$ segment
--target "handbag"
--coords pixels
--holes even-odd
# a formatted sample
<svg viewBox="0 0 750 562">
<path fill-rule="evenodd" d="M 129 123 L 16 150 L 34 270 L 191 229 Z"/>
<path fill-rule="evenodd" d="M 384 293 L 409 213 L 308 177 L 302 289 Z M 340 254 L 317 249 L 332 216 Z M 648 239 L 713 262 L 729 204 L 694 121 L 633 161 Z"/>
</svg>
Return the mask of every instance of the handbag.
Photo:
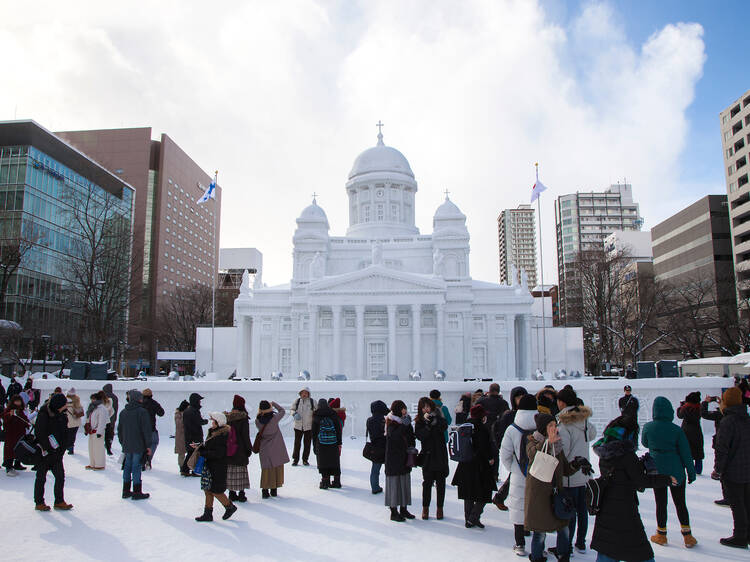
<svg viewBox="0 0 750 562">
<path fill-rule="evenodd" d="M 260 452 L 261 446 L 261 439 L 262 435 L 266 428 L 268 424 L 265 424 L 261 429 L 257 435 L 255 440 L 252 446 L 252 451 L 257 454 Z"/>
<path fill-rule="evenodd" d="M 408 447 L 406 451 L 407 452 L 406 465 L 407 468 L 413 468 L 418 466 L 417 461 L 418 454 L 418 450 L 414 447 Z"/>
<path fill-rule="evenodd" d="M 540 481 L 549 483 L 552 481 L 554 474 L 559 462 L 555 457 L 548 453 L 549 447 L 549 441 L 546 440 L 541 450 L 537 451 L 532 464 L 527 473 Z"/>
<path fill-rule="evenodd" d="M 553 488 L 552 499 L 553 512 L 558 519 L 568 520 L 574 517 L 576 512 L 575 505 L 571 496 L 562 489 Z"/>
<path fill-rule="evenodd" d="M 201 456 L 199 456 L 196 461 L 193 469 L 193 473 L 200 475 L 202 475 L 205 465 L 205 457 Z"/>
<path fill-rule="evenodd" d="M 193 451 L 190 457 L 188 458 L 187 465 L 190 470 L 193 471 L 197 463 L 197 461 L 200 456 L 197 446 Z"/>
<path fill-rule="evenodd" d="M 372 462 L 375 462 L 373 456 L 374 458 L 374 448 L 371 442 L 367 441 L 369 442 L 366 442 L 363 448 L 362 453 L 363 457 Z"/>
<path fill-rule="evenodd" d="M 92 427 L 90 421 L 86 421 L 84 425 L 84 435 L 88 435 L 93 433 Z"/>
</svg>

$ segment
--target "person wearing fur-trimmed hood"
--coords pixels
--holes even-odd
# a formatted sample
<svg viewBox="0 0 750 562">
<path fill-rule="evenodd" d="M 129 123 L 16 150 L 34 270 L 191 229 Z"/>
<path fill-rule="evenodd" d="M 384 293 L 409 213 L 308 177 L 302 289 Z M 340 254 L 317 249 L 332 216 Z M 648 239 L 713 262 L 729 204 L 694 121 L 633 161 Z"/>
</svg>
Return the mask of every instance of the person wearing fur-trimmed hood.
<svg viewBox="0 0 750 562">
<path fill-rule="evenodd" d="M 225 520 L 230 518 L 237 508 L 227 497 L 224 493 L 227 487 L 227 443 L 230 429 L 228 425 L 226 416 L 221 412 L 213 412 L 209 414 L 210 426 L 206 440 L 198 448 L 199 454 L 206 459 L 201 476 L 201 487 L 205 495 L 205 505 L 203 514 L 194 519 L 199 522 L 208 522 L 213 521 L 213 503 L 215 498 L 225 507 L 225 512 L 221 518 Z"/>
</svg>

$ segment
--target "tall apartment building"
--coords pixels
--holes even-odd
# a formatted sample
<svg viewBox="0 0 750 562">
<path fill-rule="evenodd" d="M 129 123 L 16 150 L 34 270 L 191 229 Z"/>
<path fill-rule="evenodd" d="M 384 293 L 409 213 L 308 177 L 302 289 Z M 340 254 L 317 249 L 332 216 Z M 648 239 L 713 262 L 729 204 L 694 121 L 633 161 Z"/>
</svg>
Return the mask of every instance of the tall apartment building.
<svg viewBox="0 0 750 562">
<path fill-rule="evenodd" d="M 559 323 L 564 326 L 582 326 L 583 295 L 580 284 L 576 278 L 575 262 L 579 252 L 589 250 L 604 250 L 604 239 L 615 230 L 640 230 L 642 223 L 638 204 L 633 201 L 631 184 L 615 184 L 601 192 L 577 192 L 573 194 L 559 196 L 555 203 L 558 275 Z"/>
<path fill-rule="evenodd" d="M 727 338 L 726 332 L 718 329 L 718 325 L 730 323 L 736 311 L 735 287 L 732 260 L 732 248 L 727 197 L 723 195 L 708 195 L 651 228 L 654 276 L 657 281 L 683 291 L 684 297 L 694 301 L 699 299 L 701 303 L 700 318 L 694 320 L 704 322 L 707 327 L 717 327 L 713 337 L 695 344 L 703 348 L 693 351 L 698 356 L 724 355 L 721 349 L 715 342 Z M 683 359 L 684 351 L 666 342 L 658 346 L 660 357 Z M 678 292 L 675 323 L 682 323 L 680 314 L 684 313 Z M 725 341 L 724 346 L 731 347 L 731 342 Z"/>
<path fill-rule="evenodd" d="M 78 353 L 92 352 L 75 347 L 83 342 L 80 320 L 84 307 L 91 316 L 95 299 L 113 298 L 110 309 L 115 311 L 106 322 L 97 312 L 97 322 L 106 327 L 106 335 L 96 334 L 93 340 L 102 354 L 118 353 L 125 333 L 114 333 L 127 321 L 122 316 L 127 309 L 127 281 L 130 269 L 128 255 L 122 260 L 113 259 L 104 264 L 92 257 L 91 248 L 96 246 L 101 256 L 117 242 L 115 253 L 130 252 L 129 236 L 132 226 L 135 191 L 124 178 L 112 173 L 62 139 L 31 120 L 0 122 L 0 248 L 3 281 L 7 283 L 0 306 L 0 317 L 20 324 L 28 341 L 23 353 L 39 352 L 41 348 L 60 359 L 71 359 Z M 104 277 L 110 275 L 123 279 L 122 285 L 114 279 L 99 279 L 83 287 L 82 272 Z M 108 289 L 100 288 L 104 283 L 112 283 Z M 82 304 L 81 293 L 86 293 L 86 302 Z M 99 234 L 104 230 L 108 233 L 108 239 Z"/>
<path fill-rule="evenodd" d="M 159 140 L 152 140 L 152 128 L 139 128 L 58 132 L 58 135 L 136 189 L 135 198 L 132 289 L 133 293 L 129 329 L 130 350 L 127 355 L 130 368 L 148 370 L 155 364 L 158 341 L 157 320 L 160 304 L 179 287 L 197 284 L 211 286 L 216 278 L 220 228 L 221 188 L 216 186 L 216 199 L 200 206 L 195 203 L 213 179 L 166 134 L 162 134 Z"/>
<path fill-rule="evenodd" d="M 732 250 L 736 282 L 737 300 L 743 315 L 748 314 L 748 304 L 750 297 L 750 179 L 748 161 L 750 157 L 750 90 L 747 90 L 741 97 L 719 114 L 728 199 Z"/>
<path fill-rule="evenodd" d="M 511 266 L 514 265 L 518 271 L 525 270 L 528 276 L 528 284 L 531 289 L 537 285 L 537 271 L 535 225 L 535 212 L 532 206 L 528 204 L 521 204 L 515 209 L 507 209 L 502 211 L 498 218 L 499 257 L 500 283 L 509 283 L 511 275 Z"/>
</svg>

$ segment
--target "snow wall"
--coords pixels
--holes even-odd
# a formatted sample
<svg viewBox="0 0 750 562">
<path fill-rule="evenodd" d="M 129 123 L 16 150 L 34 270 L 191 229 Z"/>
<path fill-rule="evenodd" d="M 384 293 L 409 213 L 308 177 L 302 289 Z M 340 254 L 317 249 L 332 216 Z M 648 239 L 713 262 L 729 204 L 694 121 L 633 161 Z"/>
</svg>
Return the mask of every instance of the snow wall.
<svg viewBox="0 0 750 562">
<path fill-rule="evenodd" d="M 393 400 L 400 399 L 406 403 L 414 418 L 419 397 L 428 395 L 431 389 L 439 389 L 444 403 L 452 412 L 462 393 L 480 388 L 487 392 L 490 382 L 418 381 L 239 381 L 171 381 L 164 380 L 132 381 L 84 381 L 80 380 L 36 379 L 33 386 L 42 390 L 43 400 L 58 385 L 66 392 L 73 385 L 85 406 L 89 401 L 90 394 L 100 389 L 105 382 L 111 382 L 123 408 L 126 390 L 151 388 L 155 398 L 165 409 L 166 415 L 157 421 L 163 446 L 171 446 L 163 440 L 174 434 L 174 412 L 180 402 L 195 391 L 204 397 L 202 411 L 205 418 L 210 411 L 230 411 L 234 393 L 245 398 L 248 410 L 253 417 L 260 400 L 273 400 L 287 409 L 297 397 L 300 389 L 307 385 L 315 402 L 321 398 L 340 397 L 347 416 L 344 432 L 345 436 L 364 436 L 366 419 L 370 416 L 370 402 L 382 399 L 389 407 Z M 733 379 L 716 377 L 684 378 L 595 380 L 590 378 L 559 381 L 497 381 L 505 398 L 509 399 L 511 388 L 520 384 L 533 393 L 549 383 L 559 389 L 569 382 L 582 399 L 594 411 L 592 419 L 600 433 L 608 422 L 619 414 L 617 402 L 622 395 L 625 383 L 631 385 L 635 396 L 640 400 L 639 423 L 650 421 L 652 404 L 655 397 L 664 395 L 677 407 L 689 392 L 697 390 L 703 395 L 717 395 L 733 384 Z M 293 434 L 293 419 L 288 415 L 280 423 L 285 434 Z"/>
</svg>

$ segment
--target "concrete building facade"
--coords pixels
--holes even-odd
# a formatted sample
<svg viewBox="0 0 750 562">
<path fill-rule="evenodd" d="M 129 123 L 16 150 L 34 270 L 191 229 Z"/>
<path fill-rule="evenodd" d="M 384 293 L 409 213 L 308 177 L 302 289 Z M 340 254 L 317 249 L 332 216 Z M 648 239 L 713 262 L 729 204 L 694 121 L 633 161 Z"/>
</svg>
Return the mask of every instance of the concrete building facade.
<svg viewBox="0 0 750 562">
<path fill-rule="evenodd" d="M 731 242 L 736 281 L 737 301 L 742 304 L 747 303 L 750 296 L 750 180 L 748 161 L 750 157 L 750 89 L 719 114 L 729 209 L 730 226 L 732 237 Z M 744 316 L 748 314 L 748 308 L 746 304 L 740 307 Z"/>
<path fill-rule="evenodd" d="M 559 196 L 555 203 L 556 233 L 557 244 L 559 321 L 562 326 L 582 326 L 583 296 L 580 284 L 576 277 L 575 261 L 580 251 L 603 250 L 604 239 L 615 231 L 641 230 L 642 222 L 638 204 L 633 201 L 631 184 L 615 184 L 601 192 L 580 192 Z"/>
<path fill-rule="evenodd" d="M 176 288 L 197 284 L 210 286 L 216 278 L 220 228 L 221 188 L 217 185 L 214 199 L 202 205 L 195 204 L 213 179 L 167 135 L 163 133 L 158 140 L 152 140 L 152 128 L 137 128 L 58 132 L 59 136 L 135 188 L 132 291 L 133 301 L 130 314 L 129 333 L 130 348 L 127 354 L 130 368 L 148 370 L 155 361 L 158 341 L 157 319 L 160 303 L 169 298 Z"/>
<path fill-rule="evenodd" d="M 529 287 L 535 287 L 537 283 L 537 270 L 535 224 L 535 212 L 532 206 L 528 204 L 521 204 L 515 209 L 507 209 L 502 211 L 498 218 L 499 264 L 499 283 L 519 282 L 519 279 L 511 280 L 513 266 L 519 276 L 522 269 L 527 272 Z"/>
</svg>

